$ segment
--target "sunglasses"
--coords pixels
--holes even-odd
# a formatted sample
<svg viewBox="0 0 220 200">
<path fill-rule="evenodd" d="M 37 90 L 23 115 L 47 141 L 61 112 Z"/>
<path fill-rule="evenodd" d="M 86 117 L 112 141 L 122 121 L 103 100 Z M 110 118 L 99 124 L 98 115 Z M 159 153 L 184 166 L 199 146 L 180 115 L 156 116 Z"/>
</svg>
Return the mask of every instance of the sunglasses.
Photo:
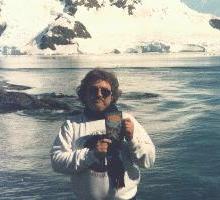
<svg viewBox="0 0 220 200">
<path fill-rule="evenodd" d="M 90 95 L 92 96 L 96 96 L 99 92 L 99 89 L 103 98 L 107 98 L 108 96 L 112 95 L 112 91 L 106 88 L 100 87 L 93 86 L 89 87 L 89 91 L 88 89 Z"/>
</svg>

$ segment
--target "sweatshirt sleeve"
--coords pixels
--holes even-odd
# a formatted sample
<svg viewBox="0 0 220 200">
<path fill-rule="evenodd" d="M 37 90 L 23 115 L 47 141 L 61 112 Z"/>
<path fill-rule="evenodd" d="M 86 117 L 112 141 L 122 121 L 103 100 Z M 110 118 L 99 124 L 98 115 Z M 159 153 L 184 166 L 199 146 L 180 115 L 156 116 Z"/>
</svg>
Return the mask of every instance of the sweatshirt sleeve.
<svg viewBox="0 0 220 200">
<path fill-rule="evenodd" d="M 94 152 L 89 150 L 88 148 L 76 149 L 74 146 L 75 142 L 74 137 L 74 132 L 72 124 L 68 119 L 61 127 L 58 135 L 55 140 L 50 153 L 51 159 L 52 167 L 54 171 L 66 174 L 70 174 L 79 172 L 87 168 L 97 160 L 95 156 L 94 157 Z"/>
<path fill-rule="evenodd" d="M 155 161 L 155 147 L 151 139 L 145 130 L 137 121 L 133 116 L 127 114 L 126 118 L 129 117 L 134 124 L 134 130 L 133 137 L 131 141 L 128 141 L 129 150 L 131 155 L 132 160 L 140 167 L 147 168 L 152 167 Z"/>
</svg>

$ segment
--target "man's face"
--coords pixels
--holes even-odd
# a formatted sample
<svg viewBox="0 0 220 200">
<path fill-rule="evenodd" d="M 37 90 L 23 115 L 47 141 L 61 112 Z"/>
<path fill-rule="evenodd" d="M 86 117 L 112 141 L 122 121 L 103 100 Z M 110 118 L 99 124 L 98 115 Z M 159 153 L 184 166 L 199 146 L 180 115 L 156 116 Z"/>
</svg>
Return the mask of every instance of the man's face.
<svg viewBox="0 0 220 200">
<path fill-rule="evenodd" d="M 88 87 L 86 93 L 86 104 L 90 110 L 94 111 L 95 112 L 101 112 L 105 110 L 111 103 L 113 99 L 111 90 L 111 86 L 107 81 L 101 80 L 99 80 L 95 82 Z"/>
</svg>

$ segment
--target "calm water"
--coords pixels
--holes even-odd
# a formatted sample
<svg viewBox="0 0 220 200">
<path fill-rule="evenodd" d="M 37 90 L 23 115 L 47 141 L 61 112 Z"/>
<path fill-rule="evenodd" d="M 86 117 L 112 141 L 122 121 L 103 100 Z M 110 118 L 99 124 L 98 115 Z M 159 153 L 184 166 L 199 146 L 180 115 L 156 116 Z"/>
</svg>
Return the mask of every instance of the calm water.
<svg viewBox="0 0 220 200">
<path fill-rule="evenodd" d="M 157 148 L 157 158 L 154 168 L 147 170 L 142 170 L 142 177 L 138 193 L 138 200 L 220 200 L 220 194 L 220 61 L 220 57 L 175 57 L 162 55 L 153 57 L 142 57 L 136 56 L 124 58 L 116 57 L 105 59 L 100 57 L 97 61 L 94 57 L 90 59 L 76 58 L 40 58 L 22 57 L 0 58 L 0 80 L 6 80 L 14 84 L 32 86 L 31 90 L 23 91 L 31 94 L 52 93 L 62 93 L 68 95 L 75 94 L 75 89 L 82 77 L 88 72 L 90 67 L 103 66 L 112 67 L 118 76 L 123 94 L 119 102 L 121 109 L 132 113 L 139 120 L 149 133 Z M 67 116 L 61 111 L 41 111 L 35 111 L 0 114 L 0 200 L 12 199 L 74 199 L 69 184 L 69 178 L 53 172 L 50 165 L 49 151 L 60 126 Z M 146 98 L 148 93 L 156 95 L 152 98 Z"/>
</svg>

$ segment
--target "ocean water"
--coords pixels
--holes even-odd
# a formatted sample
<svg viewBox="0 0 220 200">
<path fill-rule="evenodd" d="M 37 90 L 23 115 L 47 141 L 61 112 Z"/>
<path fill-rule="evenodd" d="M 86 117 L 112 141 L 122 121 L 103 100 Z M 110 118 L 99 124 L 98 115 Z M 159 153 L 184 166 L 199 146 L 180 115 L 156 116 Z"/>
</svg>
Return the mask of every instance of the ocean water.
<svg viewBox="0 0 220 200">
<path fill-rule="evenodd" d="M 220 194 L 220 61 L 220 57 L 214 56 L 199 56 L 153 55 L 149 56 L 129 56 L 80 57 L 0 57 L 0 81 L 4 80 L 13 84 L 29 86 L 33 88 L 21 92 L 35 95 L 52 93 L 75 96 L 75 89 L 79 84 L 81 79 L 91 68 L 104 66 L 109 68 L 117 74 L 123 93 L 118 103 L 122 110 L 132 113 L 145 128 L 148 132 L 156 146 L 157 154 L 155 165 L 152 169 L 142 171 L 142 176 L 137 195 L 139 200 L 220 200 Z M 71 189 L 69 177 L 52 171 L 50 163 L 49 152 L 53 141 L 58 133 L 59 127 L 70 114 L 60 110 L 46 110 L 42 109 L 0 113 L 0 200 L 58 199 L 74 199 Z"/>
</svg>

